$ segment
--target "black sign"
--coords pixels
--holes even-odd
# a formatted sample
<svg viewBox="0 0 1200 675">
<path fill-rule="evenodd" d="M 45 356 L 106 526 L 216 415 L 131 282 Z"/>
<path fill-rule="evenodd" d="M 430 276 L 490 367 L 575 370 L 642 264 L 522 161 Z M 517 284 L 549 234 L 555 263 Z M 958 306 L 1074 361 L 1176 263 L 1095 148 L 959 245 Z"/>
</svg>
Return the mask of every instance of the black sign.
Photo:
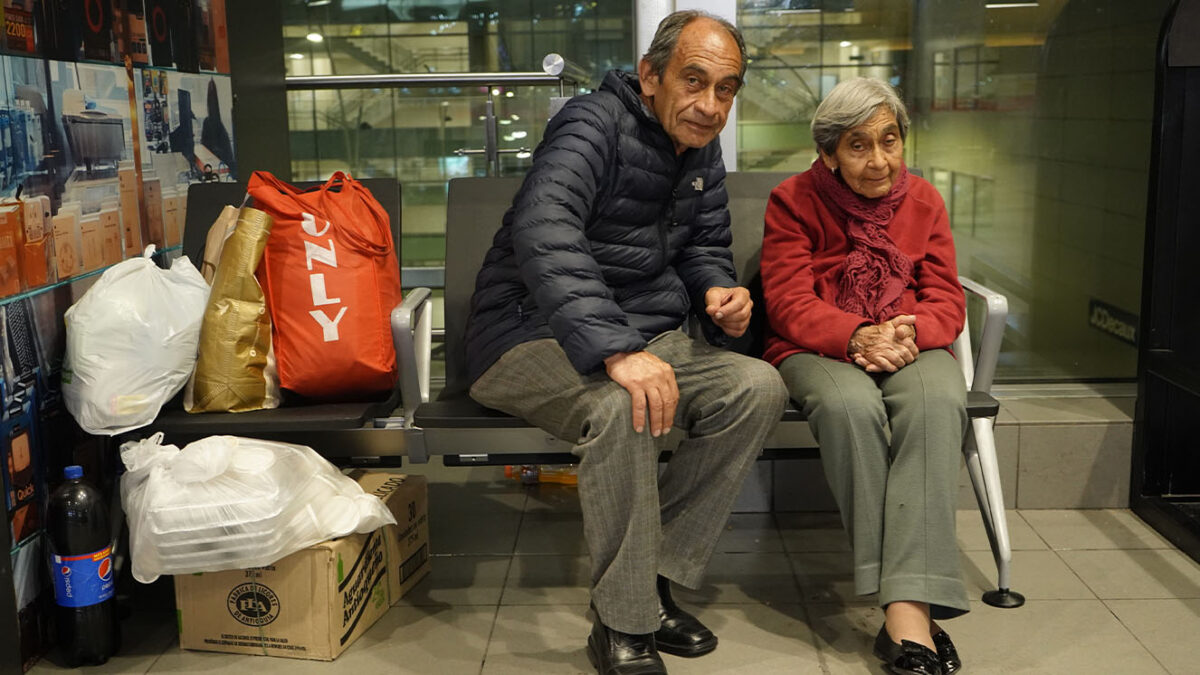
<svg viewBox="0 0 1200 675">
<path fill-rule="evenodd" d="M 1139 321 L 1138 316 L 1092 297 L 1089 303 L 1089 325 L 1133 346 L 1137 346 L 1137 329 Z"/>
</svg>

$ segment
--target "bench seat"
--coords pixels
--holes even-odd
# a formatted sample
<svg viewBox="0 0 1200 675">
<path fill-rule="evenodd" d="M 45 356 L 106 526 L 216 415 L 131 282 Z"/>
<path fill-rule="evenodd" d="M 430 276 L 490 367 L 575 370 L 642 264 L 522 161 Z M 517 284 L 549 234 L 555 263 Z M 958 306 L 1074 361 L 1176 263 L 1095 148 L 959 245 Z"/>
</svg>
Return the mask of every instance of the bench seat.
<svg viewBox="0 0 1200 675">
<path fill-rule="evenodd" d="M 524 428 L 532 426 L 522 419 L 482 406 L 466 395 L 460 395 L 447 399 L 423 403 L 416 409 L 413 420 L 416 426 L 425 429 L 486 428 Z M 969 391 L 968 396 L 967 413 L 972 418 L 994 417 L 998 414 L 999 404 L 991 395 L 983 392 Z M 805 422 L 805 415 L 790 401 L 781 418 L 782 423 Z"/>
</svg>

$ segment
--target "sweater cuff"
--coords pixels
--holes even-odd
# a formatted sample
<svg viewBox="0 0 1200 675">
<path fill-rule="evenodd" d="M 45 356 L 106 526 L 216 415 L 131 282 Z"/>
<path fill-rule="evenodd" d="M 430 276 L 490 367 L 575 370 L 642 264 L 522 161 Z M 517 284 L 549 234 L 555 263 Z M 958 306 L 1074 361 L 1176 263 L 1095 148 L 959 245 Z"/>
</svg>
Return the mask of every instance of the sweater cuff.
<svg viewBox="0 0 1200 675">
<path fill-rule="evenodd" d="M 848 314 L 829 322 L 827 330 L 823 331 L 826 340 L 817 346 L 821 354 L 829 357 L 849 361 L 848 343 L 855 331 L 860 327 L 871 325 L 871 321 Z"/>
</svg>

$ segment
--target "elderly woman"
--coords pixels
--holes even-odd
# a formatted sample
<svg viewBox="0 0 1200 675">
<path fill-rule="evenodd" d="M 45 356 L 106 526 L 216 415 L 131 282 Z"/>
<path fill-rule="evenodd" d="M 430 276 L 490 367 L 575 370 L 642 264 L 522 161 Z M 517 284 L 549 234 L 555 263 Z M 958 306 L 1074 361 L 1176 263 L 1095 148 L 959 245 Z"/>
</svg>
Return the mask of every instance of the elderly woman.
<svg viewBox="0 0 1200 675">
<path fill-rule="evenodd" d="M 907 172 L 902 155 L 910 118 L 893 88 L 880 80 L 859 78 L 839 83 L 817 109 L 811 127 L 820 156 L 809 169 L 774 188 L 767 208 L 761 266 L 769 327 L 764 357 L 779 368 L 793 398 L 803 409 L 820 444 L 823 466 L 852 543 L 856 593 L 877 594 L 886 615 L 873 649 L 891 672 L 933 675 L 955 672 L 962 666 L 950 638 L 933 620 L 955 617 L 969 611 L 954 533 L 959 455 L 967 423 L 964 377 L 948 348 L 963 326 L 966 302 L 957 278 L 954 248 L 943 201 L 931 184 Z"/>
</svg>

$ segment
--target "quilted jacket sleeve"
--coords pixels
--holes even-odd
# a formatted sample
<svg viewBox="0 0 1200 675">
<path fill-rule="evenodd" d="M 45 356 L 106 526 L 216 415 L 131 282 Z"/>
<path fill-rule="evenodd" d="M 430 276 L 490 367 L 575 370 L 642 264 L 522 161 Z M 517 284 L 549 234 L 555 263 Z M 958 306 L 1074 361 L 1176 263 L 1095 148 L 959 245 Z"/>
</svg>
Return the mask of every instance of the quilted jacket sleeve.
<svg viewBox="0 0 1200 675">
<path fill-rule="evenodd" d="M 514 201 L 512 227 L 513 246 L 522 279 L 557 340 L 578 372 L 586 374 L 601 367 L 604 359 L 614 353 L 642 350 L 646 343 L 617 304 L 585 237 L 585 227 L 606 178 L 617 135 L 615 116 L 597 102 L 574 99 L 551 120 L 522 188 Z"/>
<path fill-rule="evenodd" d="M 700 208 L 691 226 L 692 235 L 689 243 L 676 258 L 676 268 L 688 291 L 692 308 L 709 343 L 723 347 L 732 340 L 711 319 L 704 310 L 706 290 L 715 286 L 730 287 L 736 285 L 736 272 L 732 262 L 730 216 L 727 206 L 728 197 L 725 185 L 725 171 L 722 156 L 718 148 L 708 171 L 707 186 L 701 198 Z"/>
</svg>

